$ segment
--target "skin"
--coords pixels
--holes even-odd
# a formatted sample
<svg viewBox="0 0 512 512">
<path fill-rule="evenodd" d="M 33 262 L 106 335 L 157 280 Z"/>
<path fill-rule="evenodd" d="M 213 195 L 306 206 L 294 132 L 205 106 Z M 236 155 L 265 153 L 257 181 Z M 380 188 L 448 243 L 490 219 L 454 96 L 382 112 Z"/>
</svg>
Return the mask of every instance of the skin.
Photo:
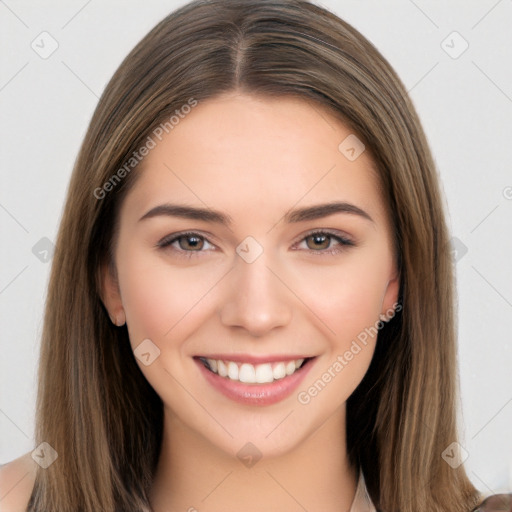
<svg viewBox="0 0 512 512">
<path fill-rule="evenodd" d="M 345 433 L 345 402 L 367 371 L 375 346 L 376 336 L 370 337 L 360 351 L 306 404 L 298 402 L 297 394 L 313 385 L 346 352 L 360 333 L 390 313 L 398 298 L 399 280 L 395 264 L 389 219 L 369 150 L 351 162 L 337 147 L 352 131 L 316 105 L 294 98 L 260 98 L 236 91 L 198 104 L 147 156 L 138 170 L 141 174 L 121 206 L 119 236 L 115 250 L 116 277 L 105 268 L 103 300 L 113 320 L 126 321 L 132 348 L 149 338 L 161 353 L 148 367 L 136 359 L 144 375 L 163 400 L 165 412 L 163 445 L 151 497 L 155 512 L 186 510 L 213 511 L 243 510 L 332 511 L 349 510 L 356 488 L 356 471 L 347 461 Z M 299 388 L 281 402 L 267 406 L 242 405 L 223 396 L 206 381 L 193 357 L 215 353 L 264 355 L 299 354 L 317 357 Z M 139 221 L 148 211 L 164 202 L 220 211 L 231 219 L 231 225 L 159 214 Z M 355 205 L 372 217 L 343 212 L 298 222 L 288 222 L 283 218 L 290 210 L 341 201 Z M 240 257 L 235 249 L 248 236 L 252 236 L 264 251 L 252 264 Z M 193 231 L 204 237 L 195 252 L 186 237 L 163 249 L 157 245 L 164 237 L 183 231 Z M 235 454 L 250 441 L 263 456 L 253 467 L 246 467 Z M 346 246 L 333 237 L 316 239 L 308 235 L 313 230 L 327 230 L 352 242 Z"/>
</svg>

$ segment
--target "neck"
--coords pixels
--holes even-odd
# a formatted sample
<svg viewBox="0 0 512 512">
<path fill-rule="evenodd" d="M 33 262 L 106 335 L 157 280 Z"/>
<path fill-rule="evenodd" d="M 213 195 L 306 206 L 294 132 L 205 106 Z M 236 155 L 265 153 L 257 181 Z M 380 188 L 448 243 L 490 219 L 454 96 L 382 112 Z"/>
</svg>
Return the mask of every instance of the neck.
<svg viewBox="0 0 512 512">
<path fill-rule="evenodd" d="M 241 510 L 245 512 L 268 511 L 349 512 L 355 494 L 356 484 L 356 470 L 349 464 L 346 451 L 345 410 L 343 406 L 311 435 L 290 452 L 271 458 L 262 458 L 251 466 L 249 458 L 246 465 L 238 459 L 214 446 L 198 432 L 193 431 L 174 417 L 170 411 L 165 410 L 162 447 L 150 497 L 154 512 L 186 511 L 211 512 L 224 512 L 228 510 Z"/>
</svg>

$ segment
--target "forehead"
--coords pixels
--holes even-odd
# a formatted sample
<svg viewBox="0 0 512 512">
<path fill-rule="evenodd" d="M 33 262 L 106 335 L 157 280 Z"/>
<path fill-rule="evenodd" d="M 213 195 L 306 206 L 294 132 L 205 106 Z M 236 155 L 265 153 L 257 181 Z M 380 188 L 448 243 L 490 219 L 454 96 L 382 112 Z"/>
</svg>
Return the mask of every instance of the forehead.
<svg viewBox="0 0 512 512">
<path fill-rule="evenodd" d="M 380 196 L 378 178 L 371 156 L 351 129 L 344 125 L 324 108 L 314 103 L 293 97 L 271 98 L 250 96 L 242 93 L 230 93 L 200 103 L 155 144 L 136 171 L 141 173 L 127 199 L 139 212 L 158 203 L 177 201 L 218 207 L 235 213 L 252 211 L 261 213 L 263 204 L 270 215 L 272 209 L 285 211 L 300 202 L 302 207 L 313 203 L 337 200 L 354 202 L 372 212 L 377 218 L 384 215 L 385 206 Z"/>
</svg>

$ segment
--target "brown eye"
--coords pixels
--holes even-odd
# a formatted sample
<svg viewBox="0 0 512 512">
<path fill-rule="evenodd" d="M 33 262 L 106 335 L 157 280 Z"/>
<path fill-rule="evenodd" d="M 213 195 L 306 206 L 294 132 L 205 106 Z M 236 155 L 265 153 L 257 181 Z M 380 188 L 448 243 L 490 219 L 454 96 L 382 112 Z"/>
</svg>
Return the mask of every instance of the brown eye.
<svg viewBox="0 0 512 512">
<path fill-rule="evenodd" d="M 198 233 L 192 232 L 178 233 L 173 235 L 169 235 L 158 242 L 156 246 L 160 249 L 170 253 L 175 256 L 184 256 L 191 257 L 195 252 L 194 256 L 199 256 L 216 249 L 215 246 L 204 236 Z"/>
<path fill-rule="evenodd" d="M 203 248 L 205 243 L 204 238 L 196 235 L 183 235 L 177 239 L 180 249 L 187 251 L 199 251 Z"/>
<path fill-rule="evenodd" d="M 331 240 L 331 236 L 327 234 L 320 233 L 309 235 L 309 236 L 305 238 L 308 249 L 315 250 L 324 250 L 330 247 Z"/>
</svg>

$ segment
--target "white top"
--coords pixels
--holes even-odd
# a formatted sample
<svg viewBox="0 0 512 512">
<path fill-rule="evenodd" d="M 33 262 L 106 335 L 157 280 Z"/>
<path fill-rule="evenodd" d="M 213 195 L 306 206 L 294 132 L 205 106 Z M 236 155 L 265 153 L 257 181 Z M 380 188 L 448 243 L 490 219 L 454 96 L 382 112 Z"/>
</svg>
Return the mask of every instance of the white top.
<svg viewBox="0 0 512 512">
<path fill-rule="evenodd" d="M 377 512 L 368 494 L 362 472 L 360 471 L 359 479 L 354 499 L 349 512 Z"/>
</svg>

